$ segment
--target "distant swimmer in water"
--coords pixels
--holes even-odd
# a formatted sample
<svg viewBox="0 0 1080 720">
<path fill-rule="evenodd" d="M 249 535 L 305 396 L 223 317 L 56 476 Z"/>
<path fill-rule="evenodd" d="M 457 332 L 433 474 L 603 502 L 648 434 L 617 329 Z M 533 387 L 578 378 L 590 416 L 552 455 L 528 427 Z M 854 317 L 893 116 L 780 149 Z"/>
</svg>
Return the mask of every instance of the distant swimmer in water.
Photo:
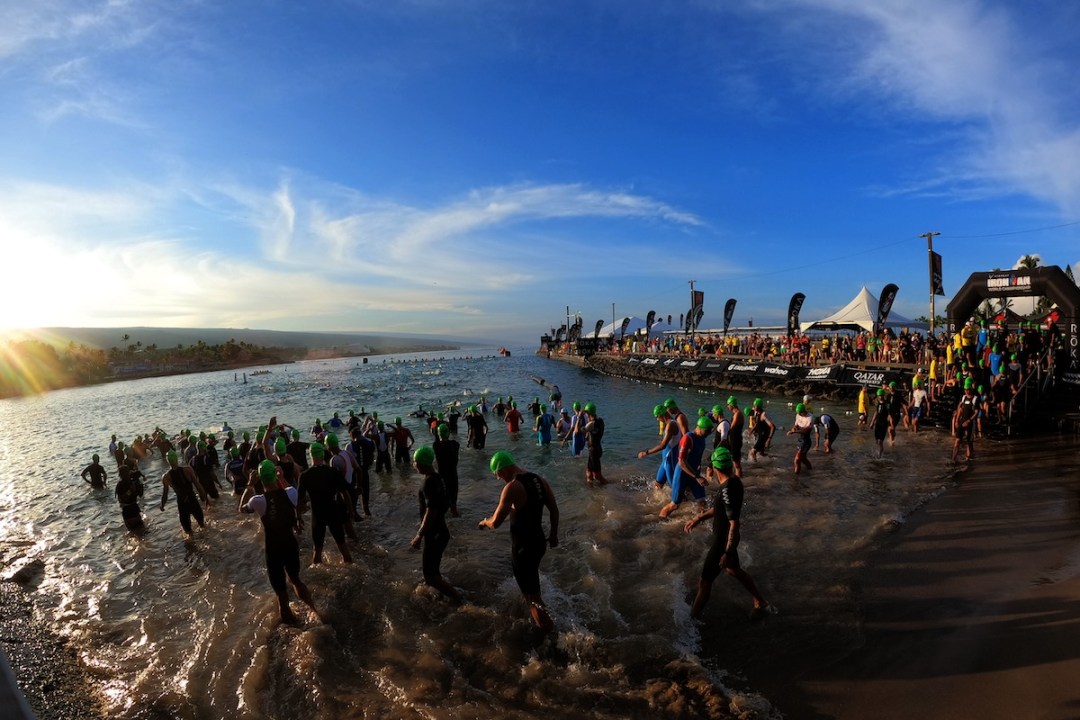
<svg viewBox="0 0 1080 720">
<path fill-rule="evenodd" d="M 705 519 L 713 519 L 713 540 L 704 562 L 691 610 L 692 617 L 700 617 L 710 596 L 713 583 L 720 574 L 725 572 L 738 580 L 751 595 L 754 603 L 751 617 L 757 619 L 774 611 L 759 591 L 750 575 L 740 567 L 738 548 L 741 537 L 741 512 L 744 495 L 744 487 L 740 477 L 735 474 L 731 454 L 727 448 L 721 447 L 713 451 L 710 459 L 713 474 L 718 478 L 719 488 L 713 499 L 712 507 L 700 513 L 683 527 L 688 534 Z"/>
<path fill-rule="evenodd" d="M 206 502 L 207 494 L 192 469 L 188 466 L 179 466 L 179 460 L 176 451 L 169 451 L 165 457 L 171 468 L 163 474 L 162 479 L 163 490 L 160 509 L 164 511 L 171 487 L 176 495 L 180 523 L 185 533 L 192 535 L 191 517 L 194 517 L 200 528 L 205 527 L 203 511 L 196 493 Z"/>
<path fill-rule="evenodd" d="M 513 574 L 529 606 L 529 611 L 533 621 L 539 629 L 546 633 L 551 631 L 554 625 L 540 594 L 539 566 L 548 546 L 554 548 L 558 546 L 559 511 L 553 490 L 545 479 L 516 465 L 512 456 L 506 450 L 494 453 L 489 465 L 491 472 L 505 483 L 498 504 L 492 515 L 480 521 L 479 527 L 497 529 L 508 516 L 511 522 L 512 560 Z M 551 529 L 546 537 L 542 526 L 543 510 L 547 507 Z"/>
<path fill-rule="evenodd" d="M 249 487 L 241 498 L 238 511 L 258 514 L 264 528 L 265 558 L 268 577 L 278 600 L 281 620 L 286 623 L 295 623 L 297 619 L 290 607 L 286 579 L 291 583 L 299 599 L 315 610 L 312 594 L 300 578 L 299 547 L 295 533 L 301 527 L 296 509 L 299 494 L 295 487 L 286 486 L 278 468 L 272 460 L 263 460 L 258 466 L 257 477 L 263 493 L 252 496 L 253 489 Z"/>
<path fill-rule="evenodd" d="M 334 412 L 332 418 L 328 421 L 327 425 L 331 430 L 336 431 L 341 429 L 345 427 L 345 423 L 340 417 L 338 412 Z"/>
<path fill-rule="evenodd" d="M 437 590 L 457 604 L 462 603 L 462 597 L 452 585 L 443 578 L 440 567 L 443 554 L 451 538 L 445 518 L 450 506 L 449 492 L 444 479 L 434 468 L 436 455 L 431 446 L 419 446 L 413 454 L 413 465 L 424 477 L 418 496 L 421 518 L 420 526 L 410 544 L 415 550 L 423 546 L 422 571 L 425 583 Z"/>
<path fill-rule="evenodd" d="M 138 476 L 133 476 L 132 469 L 128 466 L 122 466 L 118 472 L 120 478 L 115 487 L 115 494 L 120 505 L 122 517 L 127 528 L 134 532 L 139 532 L 145 529 L 141 511 L 138 501 L 144 494 L 144 487 Z"/>
<path fill-rule="evenodd" d="M 82 470 L 81 475 L 82 479 L 96 489 L 100 489 L 106 487 L 107 473 L 105 469 L 100 463 L 100 458 L 98 454 L 93 454 L 91 463 Z"/>
</svg>

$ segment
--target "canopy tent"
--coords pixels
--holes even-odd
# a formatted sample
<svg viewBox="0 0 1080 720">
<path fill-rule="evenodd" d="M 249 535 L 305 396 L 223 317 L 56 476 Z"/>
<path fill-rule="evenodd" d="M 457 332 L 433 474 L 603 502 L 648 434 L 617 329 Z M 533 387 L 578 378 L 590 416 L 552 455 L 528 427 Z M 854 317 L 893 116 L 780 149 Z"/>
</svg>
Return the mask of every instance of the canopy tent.
<svg viewBox="0 0 1080 720">
<path fill-rule="evenodd" d="M 682 329 L 676 325 L 671 324 L 664 321 L 655 321 L 649 331 L 650 337 L 654 337 L 667 332 L 678 331 Z"/>
<path fill-rule="evenodd" d="M 611 323 L 602 327 L 599 333 L 599 337 L 604 338 L 613 336 L 621 337 L 622 328 L 624 321 L 628 321 L 624 335 L 629 336 L 644 328 L 645 324 L 644 319 L 634 316 L 630 316 L 617 319 L 614 323 Z"/>
<path fill-rule="evenodd" d="M 799 323 L 804 333 L 811 330 L 864 330 L 872 333 L 878 312 L 879 300 L 864 286 L 855 297 L 842 309 L 820 320 Z M 928 328 L 927 323 L 913 321 L 894 312 L 890 312 L 884 326 L 893 329 L 900 329 L 904 328 L 924 330 Z"/>
</svg>

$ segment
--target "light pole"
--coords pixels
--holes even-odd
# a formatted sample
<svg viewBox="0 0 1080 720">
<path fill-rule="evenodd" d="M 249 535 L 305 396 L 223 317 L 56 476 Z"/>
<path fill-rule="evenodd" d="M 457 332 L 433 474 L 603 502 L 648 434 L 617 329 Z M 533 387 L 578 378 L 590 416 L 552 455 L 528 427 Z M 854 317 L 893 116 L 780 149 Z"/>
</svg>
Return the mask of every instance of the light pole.
<svg viewBox="0 0 1080 720">
<path fill-rule="evenodd" d="M 927 232 L 919 236 L 927 238 L 928 248 L 929 274 L 930 296 L 930 306 L 929 333 L 931 337 L 934 335 L 935 327 L 935 309 L 936 287 L 934 280 L 934 270 L 933 237 L 941 234 L 938 232 Z"/>
</svg>

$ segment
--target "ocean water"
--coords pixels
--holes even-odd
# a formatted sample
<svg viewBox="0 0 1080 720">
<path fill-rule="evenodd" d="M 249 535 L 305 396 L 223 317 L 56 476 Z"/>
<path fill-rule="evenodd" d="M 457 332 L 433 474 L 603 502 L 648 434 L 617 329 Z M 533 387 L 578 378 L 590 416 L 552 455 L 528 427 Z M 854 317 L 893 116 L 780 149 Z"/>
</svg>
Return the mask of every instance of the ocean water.
<svg viewBox="0 0 1080 720">
<path fill-rule="evenodd" d="M 707 523 L 690 535 L 682 531 L 692 503 L 664 522 L 655 515 L 669 494 L 652 487 L 658 456 L 638 460 L 635 453 L 657 441 L 652 406 L 671 396 L 691 415 L 729 394 L 614 379 L 518 351 L 508 359 L 482 348 L 468 357 L 461 352 L 295 363 L 238 383 L 231 371 L 131 381 L 0 402 L 0 563 L 40 560 L 44 567 L 33 592 L 37 616 L 71 641 L 91 676 L 110 718 L 649 718 L 727 717 L 732 705 L 769 716 L 769 703 L 737 669 L 749 652 L 776 653 L 806 625 L 852 633 L 856 623 L 848 577 L 866 544 L 948 483 L 949 439 L 937 433 L 903 434 L 879 461 L 868 433 L 856 432 L 853 406 L 812 402 L 838 416 L 843 430 L 834 455 L 811 454 L 814 470 L 795 480 L 790 469 L 795 443 L 778 432 L 771 457 L 744 466 L 743 564 L 780 613 L 757 624 L 747 620 L 751 599 L 731 578 L 719 578 L 702 624 L 691 620 L 687 603 L 710 539 Z M 512 438 L 492 415 L 486 450 L 466 450 L 462 433 L 460 517 L 448 519 L 453 536 L 441 569 L 467 600 L 456 608 L 421 583 L 420 554 L 408 546 L 417 526 L 418 474 L 404 467 L 372 477 L 372 517 L 358 524 L 352 565 L 343 565 L 329 537 L 324 566 L 310 567 L 310 537 L 301 537 L 302 574 L 315 596 L 319 617 L 297 601 L 298 626 L 282 626 L 264 570 L 261 524 L 225 495 L 207 510 L 207 527 L 186 540 L 172 503 L 159 512 L 163 461 L 153 456 L 141 464 L 149 480 L 142 508 L 150 531 L 138 537 L 125 530 L 112 489 L 115 478 L 106 450 L 112 432 L 125 441 L 155 428 L 217 431 L 226 419 L 235 430 L 254 429 L 272 416 L 302 429 L 337 412 L 377 410 L 383 419 L 401 415 L 422 443 L 428 432 L 408 411 L 511 394 L 523 406 L 545 392 L 535 378 L 560 385 L 566 401 L 594 401 L 606 423 L 604 469 L 609 485 L 589 488 L 584 481 L 584 461 L 555 446 L 539 447 L 530 433 Z M 502 484 L 486 470 L 491 453 L 508 448 L 522 466 L 545 476 L 554 488 L 561 513 L 561 542 L 541 563 L 542 591 L 558 627 L 551 638 L 539 643 L 510 571 L 508 527 L 480 531 L 476 523 L 495 508 Z M 110 471 L 109 489 L 93 490 L 77 475 L 97 451 Z M 790 426 L 792 398 L 772 397 L 768 409 L 778 426 Z"/>
</svg>

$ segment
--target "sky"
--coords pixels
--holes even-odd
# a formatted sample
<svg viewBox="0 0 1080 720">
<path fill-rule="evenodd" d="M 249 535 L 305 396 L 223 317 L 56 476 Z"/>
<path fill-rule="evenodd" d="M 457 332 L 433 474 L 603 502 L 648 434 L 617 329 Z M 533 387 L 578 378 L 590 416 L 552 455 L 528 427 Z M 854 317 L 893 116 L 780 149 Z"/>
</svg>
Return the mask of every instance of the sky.
<svg viewBox="0 0 1080 720">
<path fill-rule="evenodd" d="M 215 327 L 420 333 L 504 342 L 533 340 L 579 313 L 587 328 L 614 315 L 681 314 L 689 308 L 690 281 L 705 294 L 704 326 L 720 325 L 725 300 L 738 300 L 733 325 L 783 324 L 790 295 L 804 292 L 803 320 L 837 311 L 865 285 L 876 295 L 890 281 L 900 288 L 893 311 L 912 318 L 930 311 L 926 231 L 943 257 L 945 297 L 936 299 L 939 314 L 971 273 L 1014 266 L 1022 255 L 1080 269 L 1080 4 L 1038 0 L 1021 3 L 966 0 L 572 0 L 505 2 L 490 0 L 229 0 L 37 0 L 0 4 L 0 240 L 6 273 L 0 288 L 0 327 L 87 326 Z"/>
</svg>

